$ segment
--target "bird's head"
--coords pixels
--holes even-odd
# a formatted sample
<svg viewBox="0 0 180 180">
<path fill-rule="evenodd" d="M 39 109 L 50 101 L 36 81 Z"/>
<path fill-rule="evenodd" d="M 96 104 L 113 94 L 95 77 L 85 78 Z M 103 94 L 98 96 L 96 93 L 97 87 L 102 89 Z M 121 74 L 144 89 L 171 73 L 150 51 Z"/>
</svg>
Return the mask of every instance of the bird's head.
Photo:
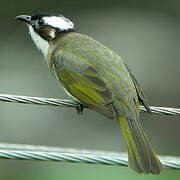
<svg viewBox="0 0 180 180">
<path fill-rule="evenodd" d="M 68 19 L 61 15 L 55 14 L 37 14 L 32 16 L 24 15 L 17 16 L 16 19 L 21 21 L 27 24 L 28 25 L 30 34 L 33 40 L 39 49 L 44 53 L 46 47 L 44 46 L 48 46 L 49 41 L 51 41 L 57 38 L 61 33 L 65 32 L 69 32 L 74 31 L 74 24 Z"/>
</svg>

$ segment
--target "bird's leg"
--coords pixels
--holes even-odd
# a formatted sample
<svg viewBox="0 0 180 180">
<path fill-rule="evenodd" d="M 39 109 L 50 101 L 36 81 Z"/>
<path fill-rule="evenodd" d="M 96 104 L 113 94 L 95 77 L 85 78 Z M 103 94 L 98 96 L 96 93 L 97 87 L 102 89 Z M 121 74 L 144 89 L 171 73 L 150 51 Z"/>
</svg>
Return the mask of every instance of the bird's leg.
<svg viewBox="0 0 180 180">
<path fill-rule="evenodd" d="M 77 113 L 82 115 L 83 109 L 83 104 L 79 103 L 80 104 L 76 107 Z"/>
</svg>

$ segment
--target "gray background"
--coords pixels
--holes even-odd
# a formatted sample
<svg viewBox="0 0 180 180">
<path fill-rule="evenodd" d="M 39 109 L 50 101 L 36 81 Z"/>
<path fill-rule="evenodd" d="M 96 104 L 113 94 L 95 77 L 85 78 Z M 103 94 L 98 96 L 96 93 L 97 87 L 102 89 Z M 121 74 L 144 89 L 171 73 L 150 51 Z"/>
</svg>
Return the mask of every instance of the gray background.
<svg viewBox="0 0 180 180">
<path fill-rule="evenodd" d="M 180 83 L 179 85 L 180 65 L 180 2 L 177 0 L 155 0 L 147 1 L 139 0 L 133 1 L 113 0 L 89 1 L 59 0 L 43 1 L 37 0 L 25 1 L 1 0 L 0 13 L 0 93 L 46 97 L 69 98 L 58 84 L 49 71 L 45 63 L 41 54 L 34 45 L 28 34 L 27 27 L 14 19 L 16 15 L 26 14 L 31 15 L 41 12 L 60 13 L 71 19 L 75 24 L 76 29 L 80 32 L 87 34 L 99 41 L 116 52 L 124 58 L 143 88 L 149 101 L 150 105 L 173 107 L 179 107 L 179 99 Z M 82 116 L 79 116 L 74 109 L 54 107 L 46 107 L 30 105 L 25 105 L 9 103 L 0 103 L 0 142 L 19 143 L 89 149 L 93 150 L 116 151 L 125 151 L 125 147 L 118 124 L 114 121 L 109 120 L 93 111 L 85 110 Z M 166 170 L 159 176 L 137 175 L 127 168 L 78 164 L 39 162 L 0 160 L 0 178 L 5 180 L 14 179 L 80 179 L 114 179 L 121 178 L 128 179 L 132 177 L 139 179 L 168 179 L 170 178 L 179 179 L 179 172 L 174 170 Z M 180 122 L 179 117 L 142 114 L 140 119 L 149 138 L 158 153 L 162 155 L 173 155 L 180 156 L 179 131 Z"/>
</svg>

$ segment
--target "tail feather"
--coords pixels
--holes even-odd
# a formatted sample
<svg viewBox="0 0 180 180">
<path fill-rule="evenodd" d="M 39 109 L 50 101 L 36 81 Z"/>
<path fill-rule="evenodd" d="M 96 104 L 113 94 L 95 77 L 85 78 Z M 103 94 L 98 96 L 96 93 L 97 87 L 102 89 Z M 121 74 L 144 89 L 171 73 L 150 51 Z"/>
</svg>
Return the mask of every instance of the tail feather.
<svg viewBox="0 0 180 180">
<path fill-rule="evenodd" d="M 140 126 L 141 130 L 147 143 L 148 148 L 151 161 L 151 173 L 154 174 L 159 174 L 162 170 L 163 169 L 160 161 L 156 155 L 155 151 L 154 150 L 150 144 L 149 143 L 147 137 L 144 132 L 141 125 Z"/>
<path fill-rule="evenodd" d="M 143 173 L 147 174 L 150 173 L 154 174 L 158 174 L 162 171 L 162 166 L 152 147 L 149 143 L 147 138 L 138 120 L 126 120 L 126 119 L 122 117 L 118 117 L 117 119 L 120 125 L 124 138 L 127 147 L 128 155 L 129 167 L 139 173 Z"/>
</svg>

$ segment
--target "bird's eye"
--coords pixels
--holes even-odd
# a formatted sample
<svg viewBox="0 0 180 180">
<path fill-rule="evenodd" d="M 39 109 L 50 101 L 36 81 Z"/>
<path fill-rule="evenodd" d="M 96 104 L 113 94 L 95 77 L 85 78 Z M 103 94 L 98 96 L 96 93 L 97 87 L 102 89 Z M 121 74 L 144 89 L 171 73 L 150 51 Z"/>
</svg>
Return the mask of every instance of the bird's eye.
<svg viewBox="0 0 180 180">
<path fill-rule="evenodd" d="M 39 25 L 43 25 L 44 24 L 44 20 L 40 19 L 38 21 Z"/>
</svg>

